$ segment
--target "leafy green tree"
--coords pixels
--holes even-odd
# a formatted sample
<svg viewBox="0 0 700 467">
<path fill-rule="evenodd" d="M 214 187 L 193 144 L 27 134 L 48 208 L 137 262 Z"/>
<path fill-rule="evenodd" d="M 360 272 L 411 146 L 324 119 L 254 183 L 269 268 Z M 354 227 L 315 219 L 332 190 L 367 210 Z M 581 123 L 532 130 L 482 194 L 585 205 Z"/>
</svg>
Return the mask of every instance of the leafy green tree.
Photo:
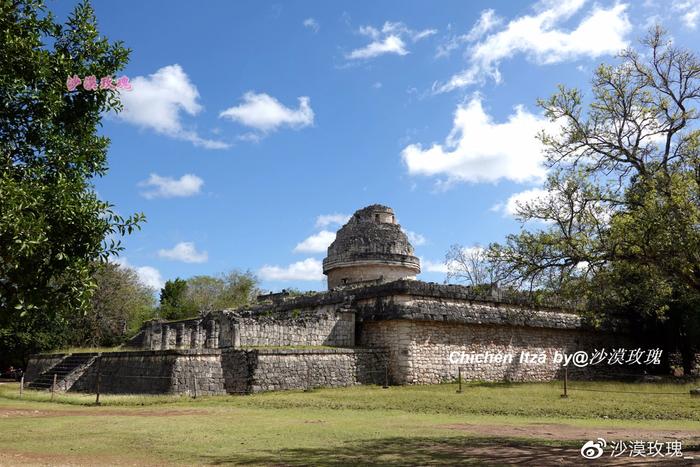
<svg viewBox="0 0 700 467">
<path fill-rule="evenodd" d="M 187 280 L 177 279 L 173 281 L 167 281 L 161 292 L 161 316 L 167 319 L 179 319 L 192 317 L 212 311 L 238 307 L 250 303 L 258 293 L 257 278 L 249 272 L 242 273 L 235 270 L 217 277 L 205 275 L 195 276 Z"/>
<path fill-rule="evenodd" d="M 167 280 L 160 293 L 160 317 L 171 320 L 192 317 L 197 315 L 197 309 L 186 301 L 187 281 L 177 278 L 174 280 Z"/>
<path fill-rule="evenodd" d="M 68 343 L 73 346 L 112 346 L 120 344 L 136 333 L 144 322 L 155 317 L 155 305 L 154 290 L 142 284 L 133 270 L 113 263 L 103 263 L 98 265 L 94 275 L 96 288 L 91 298 L 91 305 L 89 311 L 84 314 L 77 314 L 70 319 L 71 331 Z"/>
<path fill-rule="evenodd" d="M 618 66 L 602 65 L 596 70 L 588 106 L 580 90 L 563 87 L 550 98 L 539 102 L 548 117 L 562 126 L 559 134 L 540 134 L 551 173 L 546 184 L 547 196 L 521 205 L 517 215 L 522 222 L 545 221 L 545 227 L 535 230 L 531 226 L 520 233 L 508 236 L 505 243 L 490 245 L 489 257 L 502 265 L 504 281 L 537 288 L 547 288 L 569 296 L 575 295 L 608 311 L 619 310 L 641 319 L 641 325 L 658 337 L 671 328 L 674 342 L 688 354 L 700 341 L 695 330 L 700 319 L 700 132 L 697 127 L 698 112 L 695 106 L 700 98 L 700 62 L 693 52 L 673 46 L 666 38 L 664 31 L 657 27 L 642 41 L 646 49 L 643 55 L 631 49 L 622 52 Z"/>
<path fill-rule="evenodd" d="M 231 271 L 221 276 L 224 286 L 214 306 L 219 309 L 234 308 L 248 304 L 252 302 L 260 292 L 257 277 L 248 271 L 244 273 L 237 271 Z"/>
<path fill-rule="evenodd" d="M 93 9 L 86 2 L 77 6 L 65 24 L 58 24 L 40 0 L 0 1 L 0 359 L 6 364 L 27 358 L 27 354 L 61 344 L 67 315 L 88 310 L 94 286 L 95 260 L 104 260 L 121 250 L 118 237 L 132 232 L 144 218 L 141 214 L 125 218 L 116 214 L 109 203 L 99 199 L 93 187 L 93 179 L 106 173 L 109 138 L 97 134 L 103 114 L 121 109 L 118 90 L 91 91 L 80 88 L 70 92 L 65 83 L 69 76 L 114 76 L 126 65 L 129 52 L 120 42 L 112 43 L 99 34 Z"/>
</svg>

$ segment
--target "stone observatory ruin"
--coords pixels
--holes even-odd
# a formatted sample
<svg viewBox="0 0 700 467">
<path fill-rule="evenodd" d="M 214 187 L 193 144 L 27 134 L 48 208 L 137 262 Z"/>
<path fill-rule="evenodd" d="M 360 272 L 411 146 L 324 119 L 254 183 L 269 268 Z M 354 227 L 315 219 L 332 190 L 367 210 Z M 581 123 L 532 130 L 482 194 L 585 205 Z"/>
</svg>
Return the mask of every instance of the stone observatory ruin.
<svg viewBox="0 0 700 467">
<path fill-rule="evenodd" d="M 413 279 L 420 271 L 420 264 L 407 237 L 396 222 L 393 210 L 385 206 L 373 205 L 357 211 L 337 233 L 335 241 L 328 247 L 328 254 L 323 263 L 323 272 L 328 278 L 328 289 L 331 290 L 341 286 L 388 282 L 401 279 Z"/>
<path fill-rule="evenodd" d="M 428 283 L 415 279 L 420 272 L 420 262 L 390 207 L 375 204 L 358 210 L 338 232 L 322 265 L 328 280 L 328 291 L 298 296 L 278 293 L 259 296 L 258 304 L 207 313 L 195 318 L 176 321 L 153 320 L 145 324 L 123 352 L 33 355 L 25 379 L 36 387 L 46 387 L 47 382 L 57 377 L 60 389 L 92 392 L 98 379 L 102 393 L 177 393 L 220 394 L 372 384 L 430 384 L 457 380 L 458 370 L 466 380 L 501 381 L 546 381 L 562 377 L 562 365 L 553 358 L 556 352 L 570 354 L 594 349 L 628 347 L 632 341 L 622 328 L 594 329 L 577 313 L 561 309 L 540 307 L 483 294 L 465 286 Z M 570 378 L 601 378 L 615 373 L 615 368 L 604 366 L 568 367 Z M 518 355 L 522 352 L 547 356 L 546 361 L 477 359 L 454 359 L 454 355 Z"/>
</svg>

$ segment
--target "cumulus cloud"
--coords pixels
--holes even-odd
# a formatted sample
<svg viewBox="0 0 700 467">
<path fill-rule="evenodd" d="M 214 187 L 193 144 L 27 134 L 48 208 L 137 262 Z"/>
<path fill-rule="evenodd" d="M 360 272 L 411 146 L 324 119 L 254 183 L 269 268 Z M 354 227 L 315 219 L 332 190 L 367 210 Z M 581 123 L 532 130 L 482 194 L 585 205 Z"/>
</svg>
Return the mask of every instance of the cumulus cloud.
<svg viewBox="0 0 700 467">
<path fill-rule="evenodd" d="M 134 266 L 129 263 L 126 257 L 117 257 L 109 260 L 119 265 L 122 267 L 132 269 L 136 274 L 140 282 L 150 288 L 157 290 L 163 288 L 165 282 L 162 277 L 160 272 L 156 268 L 149 266 Z"/>
<path fill-rule="evenodd" d="M 156 268 L 149 266 L 142 266 L 140 267 L 135 267 L 135 270 L 141 282 L 152 289 L 159 290 L 163 288 L 165 284 L 160 272 Z"/>
<path fill-rule="evenodd" d="M 187 197 L 199 193 L 204 182 L 201 178 L 193 174 L 186 174 L 180 177 L 179 179 L 157 175 L 152 173 L 147 180 L 143 181 L 138 185 L 152 189 L 142 192 L 143 196 L 148 199 L 158 198 Z"/>
<path fill-rule="evenodd" d="M 700 15 L 700 0 L 675 0 L 672 5 L 672 10 L 680 15 L 681 20 L 688 29 L 696 29 Z"/>
<path fill-rule="evenodd" d="M 394 54 L 402 56 L 409 53 L 405 41 L 409 40 L 413 42 L 417 42 L 438 33 L 433 29 L 428 29 L 417 31 L 412 30 L 406 27 L 403 23 L 386 21 L 380 30 L 371 26 L 364 26 L 360 27 L 358 32 L 362 35 L 370 38 L 371 42 L 365 46 L 351 51 L 351 52 L 345 55 L 348 60 L 358 60 L 369 59 L 388 54 Z"/>
<path fill-rule="evenodd" d="M 243 102 L 239 105 L 228 108 L 220 113 L 220 118 L 226 118 L 264 133 L 268 133 L 285 126 L 296 129 L 302 128 L 312 125 L 314 121 L 314 113 L 310 105 L 310 97 L 303 96 L 298 98 L 299 105 L 297 109 L 286 107 L 275 98 L 265 93 L 256 93 L 251 91 L 244 94 L 242 98 Z"/>
<path fill-rule="evenodd" d="M 315 226 L 319 228 L 327 227 L 331 225 L 342 225 L 348 222 L 351 216 L 346 214 L 334 213 L 336 214 L 318 215 Z"/>
<path fill-rule="evenodd" d="M 313 258 L 307 258 L 307 259 L 293 263 L 285 267 L 266 265 L 259 269 L 258 274 L 263 280 L 278 281 L 320 281 L 324 280 L 324 276 L 322 272 L 322 262 Z"/>
<path fill-rule="evenodd" d="M 161 68 L 149 76 L 138 76 L 130 80 L 132 87 L 132 91 L 122 91 L 120 95 L 124 108 L 116 118 L 143 128 L 147 128 L 171 137 L 188 141 L 197 146 L 209 149 L 224 149 L 230 146 L 225 142 L 202 138 L 194 131 L 185 128 L 182 122 L 182 113 L 194 116 L 201 112 L 203 108 L 199 102 L 199 94 L 197 88 L 191 81 L 180 65 L 176 64 Z"/>
<path fill-rule="evenodd" d="M 197 250 L 193 242 L 180 242 L 171 249 L 161 249 L 158 251 L 158 255 L 163 258 L 188 263 L 205 263 L 208 259 L 208 253 L 205 251 L 201 252 Z"/>
<path fill-rule="evenodd" d="M 449 273 L 448 266 L 445 262 L 426 260 L 421 259 L 421 268 L 422 272 L 445 273 L 443 274 Z"/>
<path fill-rule="evenodd" d="M 496 204 L 492 208 L 493 211 L 500 212 L 504 215 L 515 217 L 519 208 L 529 202 L 541 200 L 545 200 L 549 197 L 549 193 L 545 190 L 540 188 L 533 188 L 511 195 L 505 202 Z"/>
<path fill-rule="evenodd" d="M 303 21 L 303 26 L 309 29 L 315 33 L 318 33 L 320 29 L 320 25 L 316 19 L 312 18 L 308 18 Z"/>
<path fill-rule="evenodd" d="M 419 144 L 412 144 L 404 148 L 401 155 L 411 175 L 445 176 L 448 181 L 493 182 L 503 179 L 519 182 L 544 179 L 545 173 L 541 144 L 534 136 L 542 129 L 553 132 L 553 124 L 543 117 L 529 112 L 522 106 L 515 107 L 514 112 L 502 123 L 496 122 L 484 111 L 480 97 L 475 96 L 467 103 L 458 106 L 454 117 L 453 128 L 443 144 L 435 144 L 425 149 Z"/>
<path fill-rule="evenodd" d="M 474 84 L 489 76 L 499 83 L 500 79 L 499 63 L 518 54 L 524 54 L 530 61 L 540 64 L 550 64 L 585 57 L 595 58 L 604 55 L 615 54 L 628 45 L 627 36 L 632 27 L 626 13 L 627 5 L 623 3 L 617 3 L 608 8 L 595 4 L 574 29 L 566 30 L 561 25 L 581 10 L 587 0 L 539 1 L 536 14 L 526 15 L 512 20 L 499 31 L 491 33 L 477 42 L 485 33 L 496 26 L 492 10 L 486 10 L 467 36 L 463 36 L 463 41 L 472 43 L 467 49 L 468 67 L 451 77 L 446 83 L 435 83 L 434 92 L 446 92 Z"/>
<path fill-rule="evenodd" d="M 296 245 L 293 251 L 295 252 L 318 253 L 326 252 L 328 247 L 335 239 L 337 233 L 325 230 L 322 230 L 316 234 L 312 235 Z"/>
</svg>

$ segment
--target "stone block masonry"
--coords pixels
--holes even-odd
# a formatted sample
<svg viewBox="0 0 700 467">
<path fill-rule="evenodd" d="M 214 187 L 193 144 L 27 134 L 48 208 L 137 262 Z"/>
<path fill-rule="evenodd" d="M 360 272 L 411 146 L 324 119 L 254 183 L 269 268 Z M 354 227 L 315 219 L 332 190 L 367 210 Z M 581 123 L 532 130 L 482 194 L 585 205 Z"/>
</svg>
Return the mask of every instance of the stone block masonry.
<svg viewBox="0 0 700 467">
<path fill-rule="evenodd" d="M 225 368 L 225 373 L 232 375 L 229 385 L 229 392 L 255 392 L 294 389 L 304 389 L 320 387 L 342 387 L 360 384 L 383 384 L 387 356 L 383 351 L 375 349 L 333 349 L 301 350 L 283 349 L 281 350 L 262 350 L 232 351 L 225 353 L 222 360 Z M 247 371 L 240 371 L 245 364 Z"/>
<path fill-rule="evenodd" d="M 408 320 L 388 320 L 362 323 L 361 344 L 368 346 L 384 346 L 389 354 L 391 384 L 432 384 L 453 381 L 457 378 L 458 367 L 462 367 L 462 375 L 465 380 L 496 381 L 549 381 L 563 377 L 561 364 L 554 361 L 554 352 L 573 353 L 579 351 L 591 351 L 595 348 L 631 347 L 631 340 L 617 335 L 573 329 L 534 328 L 510 326 L 463 324 Z M 569 378 L 580 379 L 609 378 L 617 374 L 615 369 L 602 365 L 579 368 L 572 366 L 569 370 Z M 513 361 L 497 361 L 454 363 L 449 360 L 452 352 L 469 354 L 514 355 Z M 547 356 L 545 362 L 521 362 L 519 356 L 522 351 L 531 355 L 543 353 Z"/>
<path fill-rule="evenodd" d="M 354 347 L 355 325 L 355 317 L 354 312 L 337 311 L 333 306 L 326 306 L 316 310 L 291 310 L 281 313 L 234 318 L 231 320 L 233 347 L 266 346 L 319 346 Z"/>
<path fill-rule="evenodd" d="M 75 381 L 58 386 L 71 391 L 94 393 L 96 389 L 98 371 L 100 375 L 100 392 L 107 394 L 180 394 L 197 395 L 241 394 L 274 390 L 305 389 L 312 387 L 341 387 L 362 384 L 379 384 L 383 381 L 386 362 L 385 354 L 381 350 L 371 349 L 314 349 L 308 350 L 286 349 L 279 350 L 261 349 L 240 350 L 230 349 L 197 349 L 119 352 L 102 353 Z M 60 363 L 63 356 L 38 355 L 33 358 L 30 374 L 38 377 L 44 371 L 51 372 L 51 367 Z"/>
<path fill-rule="evenodd" d="M 196 388 L 198 394 L 225 394 L 220 358 L 221 352 L 217 349 L 177 350 L 155 351 L 117 352 L 102 353 L 98 361 L 94 362 L 72 386 L 70 390 L 82 392 L 95 392 L 97 372 L 100 371 L 100 391 L 104 393 L 125 394 L 193 394 Z"/>
<path fill-rule="evenodd" d="M 354 347 L 355 312 L 343 309 L 342 304 L 330 304 L 312 310 L 299 308 L 275 311 L 271 310 L 238 313 L 227 311 L 215 313 L 199 318 L 171 322 L 153 321 L 145 324 L 138 336 L 134 341 L 151 350 L 186 349 L 213 349 L 218 348 L 262 346 L 317 346 Z"/>
<path fill-rule="evenodd" d="M 26 371 L 24 375 L 26 383 L 34 381 L 44 372 L 49 370 L 57 365 L 65 358 L 67 354 L 37 354 L 30 357 Z"/>
</svg>

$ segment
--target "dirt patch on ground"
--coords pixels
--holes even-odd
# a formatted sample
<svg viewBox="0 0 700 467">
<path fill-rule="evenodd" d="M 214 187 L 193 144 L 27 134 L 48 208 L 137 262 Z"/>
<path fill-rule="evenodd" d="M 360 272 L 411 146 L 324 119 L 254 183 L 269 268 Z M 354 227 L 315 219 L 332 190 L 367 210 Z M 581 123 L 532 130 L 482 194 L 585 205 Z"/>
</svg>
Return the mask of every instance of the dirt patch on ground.
<svg viewBox="0 0 700 467">
<path fill-rule="evenodd" d="M 628 428 L 581 427 L 564 424 L 533 423 L 525 425 L 460 424 L 442 425 L 441 428 L 445 428 L 463 431 L 470 434 L 482 436 L 515 437 L 522 437 L 552 440 L 588 440 L 600 437 L 610 440 L 633 440 L 637 439 L 650 441 L 659 440 L 657 441 L 681 440 L 686 444 L 696 445 L 700 444 L 700 432 L 687 430 L 668 430 L 637 428 L 632 429 Z"/>
<path fill-rule="evenodd" d="M 122 466 L 158 466 L 167 465 L 162 462 L 153 462 L 145 459 L 127 458 L 119 456 L 106 456 L 77 454 L 73 455 L 47 454 L 17 452 L 5 449 L 0 452 L 0 466 L 15 466 L 19 465 L 26 466 L 93 466 L 97 465 Z"/>
<path fill-rule="evenodd" d="M 19 417 L 58 417 L 81 416 L 128 416 L 151 417 L 163 417 L 193 415 L 206 415 L 210 411 L 199 409 L 166 410 L 136 409 L 129 410 L 123 409 L 108 409 L 100 407 L 96 407 L 93 409 L 71 410 L 47 410 L 25 409 L 0 409 L 0 419 L 4 418 Z"/>
</svg>

